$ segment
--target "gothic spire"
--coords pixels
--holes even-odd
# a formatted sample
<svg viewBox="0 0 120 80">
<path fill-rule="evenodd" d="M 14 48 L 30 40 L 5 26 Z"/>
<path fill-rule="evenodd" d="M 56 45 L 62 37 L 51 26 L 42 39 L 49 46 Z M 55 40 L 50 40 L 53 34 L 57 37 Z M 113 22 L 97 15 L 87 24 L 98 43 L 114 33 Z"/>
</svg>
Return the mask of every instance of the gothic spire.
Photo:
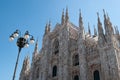
<svg viewBox="0 0 120 80">
<path fill-rule="evenodd" d="M 34 50 L 32 57 L 33 61 L 38 53 L 38 39 L 37 39 Z"/>
<path fill-rule="evenodd" d="M 46 24 L 45 29 L 45 34 L 49 33 L 50 31 L 51 22 L 49 21 L 50 22 Z"/>
<path fill-rule="evenodd" d="M 47 33 L 48 25 L 46 22 L 45 31 L 45 35 Z"/>
<path fill-rule="evenodd" d="M 107 24 L 107 20 L 104 8 L 103 10 L 104 16 L 104 22 L 105 34 L 107 34 L 108 30 L 107 32 L 108 29 Z"/>
<path fill-rule="evenodd" d="M 64 10 L 65 9 L 63 9 L 61 21 L 62 26 L 63 25 L 65 21 Z"/>
<path fill-rule="evenodd" d="M 81 11 L 79 11 L 79 34 L 80 38 L 86 39 L 85 38 L 85 33 L 83 23 L 81 13 Z"/>
<path fill-rule="evenodd" d="M 97 13 L 98 19 L 98 25 L 97 23 L 98 27 L 98 33 L 100 37 L 102 33 L 103 35 L 103 32 L 102 23 L 100 22 L 99 13 Z"/>
<path fill-rule="evenodd" d="M 88 32 L 91 36 L 91 32 L 89 22 L 88 25 Z"/>
<path fill-rule="evenodd" d="M 104 21 L 105 33 L 106 35 L 111 34 L 115 33 L 114 32 L 113 29 L 112 24 L 108 15 L 106 16 L 105 10 L 103 8 L 104 17 Z"/>
<path fill-rule="evenodd" d="M 114 32 L 111 21 L 110 20 L 110 16 L 109 18 L 108 14 L 107 12 L 107 17 L 109 30 L 113 35 L 114 33 Z"/>
<path fill-rule="evenodd" d="M 79 10 L 79 26 L 82 30 L 83 28 L 83 23 L 81 14 L 81 10 Z"/>
<path fill-rule="evenodd" d="M 30 57 L 28 56 L 27 55 L 24 59 L 22 67 L 20 74 L 20 78 L 18 79 L 21 80 L 26 79 L 28 77 L 25 75 L 29 74 L 30 66 Z"/>
<path fill-rule="evenodd" d="M 68 10 L 68 6 L 66 9 L 65 21 L 66 24 L 69 20 Z"/>
<path fill-rule="evenodd" d="M 34 53 L 38 53 L 38 39 L 37 39 L 34 50 Z"/>
<path fill-rule="evenodd" d="M 28 56 L 27 55 L 24 59 L 22 68 L 22 72 L 27 71 L 30 69 L 30 57 Z"/>
<path fill-rule="evenodd" d="M 48 30 L 48 32 L 50 32 L 51 22 L 49 19 Z"/>
</svg>

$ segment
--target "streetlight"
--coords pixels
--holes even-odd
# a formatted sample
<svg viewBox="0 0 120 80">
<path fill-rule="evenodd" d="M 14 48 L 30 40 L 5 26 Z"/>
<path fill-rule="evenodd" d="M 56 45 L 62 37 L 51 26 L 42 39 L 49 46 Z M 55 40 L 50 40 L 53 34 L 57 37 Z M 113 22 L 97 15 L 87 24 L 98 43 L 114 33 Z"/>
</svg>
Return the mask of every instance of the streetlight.
<svg viewBox="0 0 120 80">
<path fill-rule="evenodd" d="M 12 80 L 16 79 L 15 78 L 16 71 L 18 63 L 20 53 L 22 48 L 27 47 L 29 47 L 29 41 L 32 45 L 35 41 L 34 38 L 32 35 L 31 36 L 27 30 L 24 35 L 25 36 L 21 36 L 21 32 L 18 30 L 16 30 L 10 37 L 10 39 L 9 37 L 10 41 L 12 41 L 16 38 L 17 38 L 17 42 L 16 43 L 18 47 L 18 53 L 16 62 L 14 70 L 13 79 Z M 31 37 L 31 38 L 30 39 L 30 37 Z"/>
</svg>

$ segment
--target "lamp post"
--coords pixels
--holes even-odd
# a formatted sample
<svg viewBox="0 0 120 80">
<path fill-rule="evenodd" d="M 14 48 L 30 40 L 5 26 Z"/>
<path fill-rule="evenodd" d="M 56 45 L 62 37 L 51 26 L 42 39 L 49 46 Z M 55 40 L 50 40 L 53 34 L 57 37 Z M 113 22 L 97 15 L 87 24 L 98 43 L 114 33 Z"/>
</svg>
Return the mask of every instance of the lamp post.
<svg viewBox="0 0 120 80">
<path fill-rule="evenodd" d="M 16 62 L 15 66 L 12 80 L 14 80 L 15 79 L 16 71 L 18 63 L 20 53 L 22 48 L 27 47 L 29 47 L 29 41 L 32 45 L 35 41 L 34 38 L 32 35 L 31 36 L 27 30 L 24 35 L 25 36 L 21 36 L 21 32 L 18 30 L 16 30 L 10 37 L 10 41 L 12 41 L 16 38 L 17 38 L 17 42 L 16 43 L 18 47 L 18 53 Z M 31 37 L 31 38 L 30 39 L 30 37 Z"/>
</svg>

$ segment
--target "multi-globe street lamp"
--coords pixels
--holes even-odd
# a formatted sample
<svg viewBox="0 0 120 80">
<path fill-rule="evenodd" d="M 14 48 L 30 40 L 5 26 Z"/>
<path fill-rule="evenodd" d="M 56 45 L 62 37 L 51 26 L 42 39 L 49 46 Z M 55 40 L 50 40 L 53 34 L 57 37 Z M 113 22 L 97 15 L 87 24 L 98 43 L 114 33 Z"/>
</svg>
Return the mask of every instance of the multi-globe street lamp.
<svg viewBox="0 0 120 80">
<path fill-rule="evenodd" d="M 24 35 L 25 36 L 21 36 L 21 34 L 20 30 L 16 30 L 10 37 L 10 39 L 9 37 L 10 41 L 12 41 L 16 38 L 17 38 L 17 42 L 16 43 L 18 47 L 18 53 L 16 62 L 15 66 L 12 80 L 14 80 L 15 79 L 16 71 L 18 63 L 20 53 L 22 48 L 27 47 L 29 47 L 29 41 L 32 45 L 35 41 L 34 38 L 32 35 L 31 36 L 27 30 Z"/>
</svg>

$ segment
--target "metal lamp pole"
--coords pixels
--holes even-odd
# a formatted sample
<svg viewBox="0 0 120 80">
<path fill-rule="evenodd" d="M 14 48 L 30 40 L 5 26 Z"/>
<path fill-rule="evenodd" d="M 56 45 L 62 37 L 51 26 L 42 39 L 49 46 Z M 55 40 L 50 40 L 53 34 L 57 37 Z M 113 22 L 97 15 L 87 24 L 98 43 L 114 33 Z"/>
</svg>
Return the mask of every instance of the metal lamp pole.
<svg viewBox="0 0 120 80">
<path fill-rule="evenodd" d="M 18 35 L 20 34 L 20 31 L 19 30 L 17 30 L 10 36 L 10 41 L 13 41 L 14 40 L 14 38 L 17 38 L 18 37 L 18 39 L 17 39 L 17 43 L 16 43 L 18 47 L 18 55 L 17 55 L 17 60 L 16 60 L 15 68 L 14 69 L 13 77 L 12 80 L 15 80 L 16 70 L 17 70 L 18 61 L 19 61 L 19 55 L 20 55 L 20 53 L 23 47 L 28 47 L 29 46 L 29 41 L 30 41 L 30 43 L 34 43 L 35 40 L 34 40 L 33 36 L 29 34 L 29 32 L 27 31 L 25 32 L 24 37 L 22 37 Z M 32 37 L 29 39 L 30 36 Z M 19 36 L 19 37 L 18 36 Z"/>
</svg>

